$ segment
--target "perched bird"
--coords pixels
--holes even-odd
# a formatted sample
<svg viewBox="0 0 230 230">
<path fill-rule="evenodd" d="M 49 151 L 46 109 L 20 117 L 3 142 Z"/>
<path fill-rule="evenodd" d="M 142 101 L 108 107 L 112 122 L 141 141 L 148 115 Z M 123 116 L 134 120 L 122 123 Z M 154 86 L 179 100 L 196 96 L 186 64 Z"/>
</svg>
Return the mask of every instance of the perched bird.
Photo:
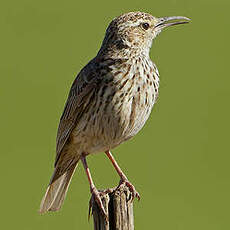
<svg viewBox="0 0 230 230">
<path fill-rule="evenodd" d="M 115 168 L 121 179 L 120 184 L 124 183 L 129 187 L 132 194 L 132 198 L 140 196 L 124 174 L 111 154 L 110 150 L 133 137 L 141 130 L 149 116 L 154 104 L 158 98 L 159 80 L 159 74 L 156 65 L 150 60 L 149 53 L 153 39 L 161 32 L 163 28 L 174 25 L 187 23 L 189 19 L 181 16 L 165 17 L 157 18 L 147 13 L 139 12 L 129 12 L 118 17 L 112 20 L 108 27 L 101 47 L 95 58 L 92 59 L 79 73 L 73 83 L 59 124 L 56 142 L 56 156 L 54 172 L 40 206 L 40 212 L 53 211 L 59 210 L 64 200 L 71 179 L 78 163 L 81 160 L 85 169 L 90 185 L 90 190 L 102 211 L 106 215 L 100 196 L 100 192 L 96 188 L 93 182 L 86 160 L 87 155 L 101 152 L 105 152 Z"/>
</svg>

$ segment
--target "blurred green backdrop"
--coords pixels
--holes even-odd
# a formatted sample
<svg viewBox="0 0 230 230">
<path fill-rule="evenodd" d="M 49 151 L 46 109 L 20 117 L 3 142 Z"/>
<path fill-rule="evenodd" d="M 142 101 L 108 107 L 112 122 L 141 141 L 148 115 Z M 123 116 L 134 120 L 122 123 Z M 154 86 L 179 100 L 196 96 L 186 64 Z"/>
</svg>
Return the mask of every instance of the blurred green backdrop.
<svg viewBox="0 0 230 230">
<path fill-rule="evenodd" d="M 71 84 L 77 73 L 98 51 L 106 28 L 111 19 L 125 12 L 138 10 L 145 11 L 157 16 L 183 15 L 192 18 L 192 24 L 166 29 L 154 42 L 150 55 L 158 67 L 161 77 L 160 97 L 145 128 L 133 139 L 114 150 L 115 156 L 119 163 L 142 196 L 141 202 L 135 202 L 135 229 L 180 230 L 221 230 L 230 229 L 230 215 L 229 132 L 230 100 L 229 51 L 229 10 L 230 4 L 229 0 L 207 0 L 193 1 L 185 0 L 107 1 L 45 1 L 13 0 L 1 2 L 0 15 L 1 46 L 0 59 L 1 152 L 0 156 L 1 162 L 0 172 L 1 186 L 1 229 L 35 230 L 66 229 L 93 229 L 92 220 L 88 223 L 87 218 L 89 191 L 88 183 L 81 164 L 75 174 L 64 205 L 60 212 L 47 214 L 42 216 L 38 214 L 38 208 L 52 172 L 55 153 L 55 141 L 58 122 Z M 99 189 L 116 185 L 119 179 L 103 153 L 87 158 L 96 184 Z"/>
</svg>

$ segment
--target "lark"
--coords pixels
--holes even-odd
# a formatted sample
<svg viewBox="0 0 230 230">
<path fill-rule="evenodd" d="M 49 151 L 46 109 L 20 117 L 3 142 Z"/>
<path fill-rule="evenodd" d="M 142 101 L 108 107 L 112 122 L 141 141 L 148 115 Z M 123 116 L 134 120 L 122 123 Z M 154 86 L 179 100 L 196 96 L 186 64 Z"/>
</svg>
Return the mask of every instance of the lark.
<svg viewBox="0 0 230 230">
<path fill-rule="evenodd" d="M 140 198 L 139 194 L 134 187 L 129 181 L 111 154 L 112 149 L 136 135 L 142 128 L 147 120 L 158 97 L 159 89 L 159 74 L 156 66 L 150 59 L 149 54 L 153 39 L 165 28 L 171 26 L 190 22 L 188 18 L 180 16 L 164 17 L 157 18 L 147 13 L 139 12 L 129 12 L 118 17 L 112 20 L 108 27 L 101 47 L 95 58 L 92 59 L 79 73 L 73 83 L 59 124 L 56 142 L 56 157 L 54 167 L 54 172 L 40 206 L 40 213 L 59 210 L 64 200 L 72 177 L 79 161 L 82 161 L 86 173 L 90 184 L 90 190 L 102 211 L 105 216 L 106 214 L 100 196 L 100 192 L 95 188 L 86 159 L 87 155 L 102 152 L 106 153 L 120 177 L 120 185 L 125 184 L 129 187 L 132 194 L 132 199 L 135 197 Z"/>
</svg>

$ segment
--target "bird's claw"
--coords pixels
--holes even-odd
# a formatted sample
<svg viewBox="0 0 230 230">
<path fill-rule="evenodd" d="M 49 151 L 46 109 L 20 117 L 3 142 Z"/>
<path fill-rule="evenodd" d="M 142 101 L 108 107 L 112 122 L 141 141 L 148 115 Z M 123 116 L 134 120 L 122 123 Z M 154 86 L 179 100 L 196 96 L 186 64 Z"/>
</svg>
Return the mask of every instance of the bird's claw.
<svg viewBox="0 0 230 230">
<path fill-rule="evenodd" d="M 134 186 L 134 185 L 131 184 L 128 180 L 129 179 L 124 178 L 126 179 L 121 179 L 120 184 L 120 185 L 125 184 L 129 189 L 131 193 L 131 202 L 135 199 L 133 198 L 137 198 L 139 202 L 140 198 L 140 196 L 138 192 L 136 190 Z"/>
<path fill-rule="evenodd" d="M 93 198 L 94 200 L 97 204 L 98 207 L 107 221 L 108 221 L 108 214 L 106 212 L 101 199 L 101 196 L 100 195 L 104 192 L 99 192 L 95 187 L 91 189 L 91 192 L 92 196 L 90 200 L 89 206 L 89 210 L 88 219 L 90 218 L 91 211 L 93 204 Z"/>
</svg>

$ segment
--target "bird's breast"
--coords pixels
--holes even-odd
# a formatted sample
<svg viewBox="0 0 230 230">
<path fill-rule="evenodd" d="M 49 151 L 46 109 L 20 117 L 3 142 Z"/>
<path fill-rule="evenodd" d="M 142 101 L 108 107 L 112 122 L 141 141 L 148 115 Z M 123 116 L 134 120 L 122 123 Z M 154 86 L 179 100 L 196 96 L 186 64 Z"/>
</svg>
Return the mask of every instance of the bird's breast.
<svg viewBox="0 0 230 230">
<path fill-rule="evenodd" d="M 90 111 L 82 119 L 81 126 L 82 128 L 78 130 L 79 135 L 84 136 L 80 139 L 85 139 L 85 151 L 91 153 L 104 151 L 115 147 L 137 134 L 144 125 L 149 116 L 158 94 L 158 77 L 153 65 L 145 69 L 145 62 L 143 65 L 135 66 L 130 65 L 123 68 L 115 69 L 106 76 L 100 85 L 91 104 Z"/>
<path fill-rule="evenodd" d="M 138 133 L 144 125 L 149 116 L 158 94 L 158 88 L 159 84 L 158 73 L 154 65 L 150 63 L 143 62 L 143 64 L 137 65 L 132 65 L 128 66 L 121 71 L 113 73 L 113 80 L 108 84 L 106 89 L 101 88 L 101 92 L 104 90 L 103 104 L 102 105 L 100 126 L 104 133 L 104 138 L 109 145 L 113 147 L 132 137 Z"/>
</svg>

